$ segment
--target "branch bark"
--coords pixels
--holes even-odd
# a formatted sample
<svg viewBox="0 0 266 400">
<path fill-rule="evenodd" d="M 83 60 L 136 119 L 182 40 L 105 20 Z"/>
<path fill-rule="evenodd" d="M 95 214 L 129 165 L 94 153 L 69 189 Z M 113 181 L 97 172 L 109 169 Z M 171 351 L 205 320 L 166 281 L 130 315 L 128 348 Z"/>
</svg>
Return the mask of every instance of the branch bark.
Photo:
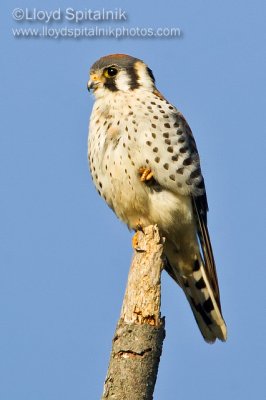
<svg viewBox="0 0 266 400">
<path fill-rule="evenodd" d="M 165 333 L 164 320 L 160 315 L 161 293 L 161 272 L 163 268 L 163 240 L 156 226 L 149 226 L 142 232 L 138 232 L 138 241 L 137 250 L 134 254 L 129 273 L 128 282 L 120 315 L 113 341 L 111 356 L 103 393 L 102 400 L 152 400 Z"/>
</svg>

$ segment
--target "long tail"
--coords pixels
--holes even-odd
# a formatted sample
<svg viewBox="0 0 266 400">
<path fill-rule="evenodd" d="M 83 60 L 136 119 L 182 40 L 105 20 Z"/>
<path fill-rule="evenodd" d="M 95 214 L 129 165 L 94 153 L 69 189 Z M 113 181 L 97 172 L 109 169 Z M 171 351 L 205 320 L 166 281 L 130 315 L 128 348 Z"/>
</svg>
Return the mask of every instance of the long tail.
<svg viewBox="0 0 266 400">
<path fill-rule="evenodd" d="M 195 261 L 194 271 L 190 274 L 179 278 L 182 287 L 189 302 L 199 328 L 205 340 L 210 343 L 213 343 L 217 338 L 223 341 L 225 341 L 227 337 L 227 330 L 225 322 L 222 315 L 219 299 L 216 300 L 211 286 L 202 263 Z"/>
</svg>

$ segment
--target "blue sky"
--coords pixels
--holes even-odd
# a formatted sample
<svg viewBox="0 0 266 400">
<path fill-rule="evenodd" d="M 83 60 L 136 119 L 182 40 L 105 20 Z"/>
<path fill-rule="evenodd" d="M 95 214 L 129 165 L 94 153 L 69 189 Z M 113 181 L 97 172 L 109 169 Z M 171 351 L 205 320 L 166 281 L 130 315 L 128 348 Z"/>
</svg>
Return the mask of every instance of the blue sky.
<svg viewBox="0 0 266 400">
<path fill-rule="evenodd" d="M 179 398 L 230 399 L 261 399 L 265 394 L 265 339 L 266 335 L 265 304 L 266 297 L 265 238 L 265 79 L 266 64 L 265 41 L 265 20 L 266 6 L 264 1 L 191 1 L 167 0 L 162 3 L 121 1 L 32 1 L 16 0 L 2 6 L 0 21 L 1 64 L 0 207 L 1 218 L 0 239 L 0 398 L 4 400 L 80 400 L 100 398 L 108 363 L 112 337 L 119 315 L 132 253 L 130 232 L 113 214 L 96 193 L 89 175 L 87 163 L 87 130 L 93 99 L 86 89 L 89 67 L 100 56 L 116 52 L 130 54 L 145 60 L 152 69 L 161 92 L 184 113 L 195 135 L 200 153 L 209 199 L 209 225 L 218 269 L 223 309 L 229 332 L 228 342 L 207 345 L 202 339 L 183 294 L 167 275 L 163 274 L 162 312 L 166 317 L 166 336 L 154 398 L 172 400 Z M 60 38 L 13 38 L 12 28 L 48 26 L 37 21 L 16 22 L 12 17 L 13 8 L 55 10 L 59 7 L 64 11 L 68 6 L 79 10 L 123 7 L 129 18 L 125 22 L 89 23 L 93 26 L 130 27 L 180 27 L 182 34 L 181 38 L 122 38 Z M 77 24 L 63 20 L 48 24 L 49 28 L 72 27 L 87 27 L 88 22 Z"/>
</svg>

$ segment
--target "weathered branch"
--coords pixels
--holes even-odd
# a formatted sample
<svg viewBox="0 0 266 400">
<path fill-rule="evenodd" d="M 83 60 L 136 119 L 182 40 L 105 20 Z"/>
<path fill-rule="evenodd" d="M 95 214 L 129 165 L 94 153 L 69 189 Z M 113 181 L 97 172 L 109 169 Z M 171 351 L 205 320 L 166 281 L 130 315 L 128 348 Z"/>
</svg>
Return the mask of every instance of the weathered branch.
<svg viewBox="0 0 266 400">
<path fill-rule="evenodd" d="M 160 315 L 161 289 L 161 273 L 163 266 L 163 241 L 156 226 L 149 226 L 142 232 L 138 232 L 138 249 L 134 255 L 130 269 L 127 287 L 118 324 L 115 333 L 107 376 L 105 382 L 102 400 L 153 400 L 153 393 L 156 380 L 163 342 L 165 336 L 164 321 Z"/>
</svg>

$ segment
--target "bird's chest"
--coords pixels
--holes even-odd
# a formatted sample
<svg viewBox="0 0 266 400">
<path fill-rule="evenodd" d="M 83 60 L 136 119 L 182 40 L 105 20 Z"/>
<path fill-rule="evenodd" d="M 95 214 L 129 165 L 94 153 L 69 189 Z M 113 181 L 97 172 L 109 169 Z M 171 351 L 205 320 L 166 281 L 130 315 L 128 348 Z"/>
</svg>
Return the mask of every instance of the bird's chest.
<svg viewBox="0 0 266 400">
<path fill-rule="evenodd" d="M 89 157 L 91 172 L 94 183 L 100 194 L 121 219 L 131 226 L 133 221 L 141 211 L 147 209 L 147 197 L 146 188 L 141 184 L 138 171 L 141 166 L 142 161 L 141 154 L 141 149 L 138 138 L 139 132 L 139 121 L 141 121 L 141 110 L 137 110 L 133 111 L 133 104 L 128 98 L 117 99 L 115 103 L 107 103 L 105 107 L 95 104 L 91 117 L 89 135 Z"/>
</svg>

